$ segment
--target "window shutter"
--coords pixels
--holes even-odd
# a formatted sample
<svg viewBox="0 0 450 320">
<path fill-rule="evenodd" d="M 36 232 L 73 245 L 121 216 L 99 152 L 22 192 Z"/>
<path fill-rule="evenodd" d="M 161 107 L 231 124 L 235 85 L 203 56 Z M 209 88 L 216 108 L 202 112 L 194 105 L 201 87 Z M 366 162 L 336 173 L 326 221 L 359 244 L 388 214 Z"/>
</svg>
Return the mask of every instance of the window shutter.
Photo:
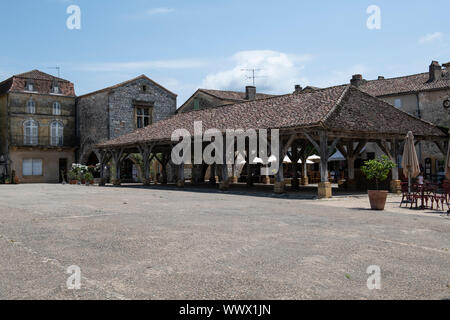
<svg viewBox="0 0 450 320">
<path fill-rule="evenodd" d="M 33 174 L 34 176 L 38 176 L 42 175 L 42 160 L 40 159 L 33 159 L 33 165 L 32 163 L 33 170 Z"/>
<path fill-rule="evenodd" d="M 22 172 L 23 176 L 31 176 L 33 173 L 32 163 L 33 163 L 31 159 L 24 159 L 23 162 L 23 168 Z"/>
</svg>

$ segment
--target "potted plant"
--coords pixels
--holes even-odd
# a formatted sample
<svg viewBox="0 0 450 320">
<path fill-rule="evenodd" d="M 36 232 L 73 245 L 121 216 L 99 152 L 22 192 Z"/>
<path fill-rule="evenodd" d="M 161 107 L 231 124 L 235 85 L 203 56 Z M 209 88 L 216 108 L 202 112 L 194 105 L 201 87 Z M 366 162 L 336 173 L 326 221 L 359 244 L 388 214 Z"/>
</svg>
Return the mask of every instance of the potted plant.
<svg viewBox="0 0 450 320">
<path fill-rule="evenodd" d="M 388 192 L 384 190 L 380 191 L 379 188 L 379 183 L 387 179 L 390 171 L 397 166 L 386 156 L 383 156 L 379 159 L 366 161 L 363 167 L 361 167 L 361 171 L 364 173 L 368 180 L 375 180 L 376 186 L 376 190 L 369 190 L 368 193 L 372 211 L 373 210 L 384 210 Z"/>
<path fill-rule="evenodd" d="M 68 175 L 69 183 L 73 185 L 77 184 L 77 178 L 78 174 L 73 170 L 70 170 L 68 173 Z"/>
<path fill-rule="evenodd" d="M 85 173 L 84 177 L 86 186 L 90 186 L 88 185 L 95 183 L 93 182 L 94 178 L 92 174 L 93 173 L 88 172 L 86 173 Z"/>
</svg>

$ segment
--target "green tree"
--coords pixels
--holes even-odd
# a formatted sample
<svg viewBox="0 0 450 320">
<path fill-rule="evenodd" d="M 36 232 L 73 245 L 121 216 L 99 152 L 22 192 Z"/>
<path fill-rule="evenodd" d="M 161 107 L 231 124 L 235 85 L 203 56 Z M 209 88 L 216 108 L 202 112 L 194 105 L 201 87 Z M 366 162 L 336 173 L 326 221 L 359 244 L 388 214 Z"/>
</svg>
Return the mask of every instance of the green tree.
<svg viewBox="0 0 450 320">
<path fill-rule="evenodd" d="M 363 167 L 361 167 L 361 171 L 364 173 L 368 180 L 375 180 L 377 190 L 379 190 L 379 183 L 387 179 L 390 171 L 397 166 L 396 164 L 390 160 L 387 156 L 383 155 L 380 159 L 366 161 Z"/>
</svg>

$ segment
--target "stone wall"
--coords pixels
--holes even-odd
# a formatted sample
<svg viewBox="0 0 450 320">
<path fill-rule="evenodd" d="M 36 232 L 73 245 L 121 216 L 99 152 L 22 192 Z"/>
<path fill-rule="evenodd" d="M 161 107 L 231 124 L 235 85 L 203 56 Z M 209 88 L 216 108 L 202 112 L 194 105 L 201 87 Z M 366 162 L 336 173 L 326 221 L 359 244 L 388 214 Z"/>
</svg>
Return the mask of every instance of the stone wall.
<svg viewBox="0 0 450 320">
<path fill-rule="evenodd" d="M 9 133 L 11 140 L 11 144 L 14 144 L 18 138 L 20 143 L 20 139 L 24 134 L 24 122 L 31 119 L 37 122 L 39 127 L 38 131 L 40 141 L 48 141 L 50 146 L 50 137 L 51 133 L 50 126 L 53 121 L 58 121 L 64 125 L 64 141 L 70 142 L 73 147 L 77 144 L 76 137 L 75 98 L 56 95 L 42 95 L 19 93 L 9 93 Z M 27 112 L 27 102 L 32 98 L 35 104 L 35 113 L 31 114 Z M 53 115 L 53 102 L 59 102 L 61 106 L 61 115 Z"/>
<path fill-rule="evenodd" d="M 203 93 L 204 92 L 198 92 L 197 94 L 188 101 L 186 103 L 182 108 L 182 112 L 189 112 L 194 110 L 194 100 L 198 98 L 199 104 L 199 110 L 211 108 L 219 106 L 225 104 L 223 103 L 227 103 L 219 99 Z"/>
<path fill-rule="evenodd" d="M 143 77 L 120 86 L 79 97 L 77 101 L 78 121 L 78 129 L 80 140 L 80 147 L 78 155 L 80 162 L 85 163 L 90 154 L 92 153 L 95 145 L 101 142 L 118 137 L 136 130 L 135 107 L 135 102 L 152 105 L 152 122 L 154 122 L 166 119 L 175 113 L 176 109 L 176 96 L 153 82 Z"/>
</svg>

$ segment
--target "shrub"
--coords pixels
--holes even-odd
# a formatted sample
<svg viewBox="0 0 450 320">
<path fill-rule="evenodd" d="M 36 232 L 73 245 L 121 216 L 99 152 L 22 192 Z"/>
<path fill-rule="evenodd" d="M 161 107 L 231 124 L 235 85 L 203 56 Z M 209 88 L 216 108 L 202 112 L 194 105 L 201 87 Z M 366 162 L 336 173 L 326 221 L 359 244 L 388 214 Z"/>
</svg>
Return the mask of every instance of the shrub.
<svg viewBox="0 0 450 320">
<path fill-rule="evenodd" d="M 94 180 L 94 178 L 92 174 L 93 173 L 87 172 L 84 176 L 84 178 L 87 184 L 88 183 L 89 183 Z"/>
<path fill-rule="evenodd" d="M 383 155 L 380 159 L 366 161 L 363 167 L 361 167 L 361 171 L 364 173 L 368 180 L 375 180 L 377 190 L 379 190 L 379 183 L 387 179 L 390 171 L 397 166 L 396 164 L 390 160 L 387 156 Z"/>
</svg>

